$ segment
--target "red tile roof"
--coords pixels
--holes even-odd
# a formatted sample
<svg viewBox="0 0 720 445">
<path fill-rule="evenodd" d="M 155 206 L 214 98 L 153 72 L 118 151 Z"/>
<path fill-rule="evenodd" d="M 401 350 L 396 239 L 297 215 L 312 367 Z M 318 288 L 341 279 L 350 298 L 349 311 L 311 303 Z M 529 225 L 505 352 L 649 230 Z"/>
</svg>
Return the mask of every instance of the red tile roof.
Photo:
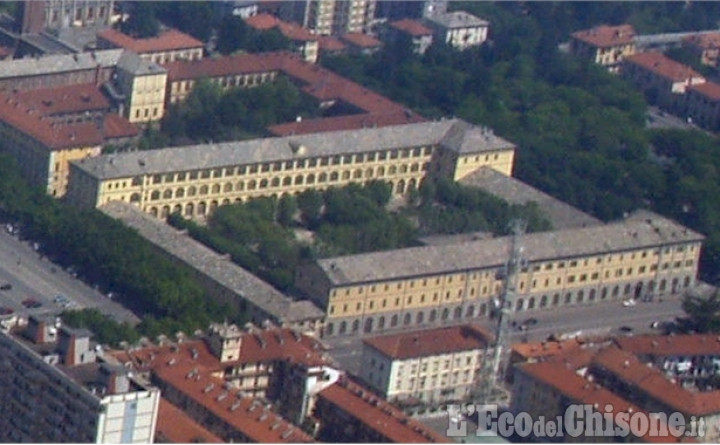
<svg viewBox="0 0 720 445">
<path fill-rule="evenodd" d="M 155 37 L 149 38 L 137 39 L 113 29 L 109 29 L 99 32 L 97 36 L 119 47 L 128 49 L 139 54 L 153 53 L 166 51 L 199 48 L 203 48 L 205 44 L 191 36 L 174 29 L 166 31 Z"/>
<path fill-rule="evenodd" d="M 687 81 L 692 78 L 702 78 L 702 76 L 690 67 L 682 64 L 671 59 L 659 52 L 644 52 L 625 57 L 625 62 L 637 65 L 660 76 L 667 78 L 675 82 Z"/>
<path fill-rule="evenodd" d="M 284 36 L 292 40 L 301 41 L 314 41 L 319 39 L 309 31 L 296 24 L 285 22 L 272 15 L 265 13 L 260 13 L 245 20 L 246 24 L 258 30 L 269 30 L 277 27 Z"/>
<path fill-rule="evenodd" d="M 109 139 L 124 138 L 128 138 L 138 136 L 140 133 L 140 128 L 136 125 L 130 122 L 125 118 L 113 113 L 107 113 L 105 116 L 103 130 L 105 138 Z"/>
<path fill-rule="evenodd" d="M 427 120 L 417 114 L 398 111 L 386 113 L 368 113 L 312 119 L 304 119 L 299 122 L 292 122 L 274 125 L 267 128 L 270 133 L 276 136 L 285 136 L 334 131 L 350 130 L 398 125 L 410 123 L 423 122 Z"/>
<path fill-rule="evenodd" d="M 342 380 L 326 388 L 318 393 L 318 397 L 326 400 L 346 413 L 352 416 L 370 428 L 387 437 L 388 441 L 398 443 L 449 443 L 450 441 L 445 437 L 436 433 L 413 419 L 406 416 L 403 412 L 381 399 L 377 397 L 361 386 L 347 379 Z"/>
<path fill-rule="evenodd" d="M 720 336 L 716 334 L 694 334 L 692 335 L 672 335 L 664 336 L 650 335 L 628 336 L 618 338 L 614 340 L 619 348 L 630 353 L 657 356 L 690 356 L 713 355 L 720 356 Z"/>
<path fill-rule="evenodd" d="M 319 36 L 319 46 L 320 50 L 327 51 L 341 51 L 345 49 L 346 45 L 336 38 L 332 36 Z"/>
<path fill-rule="evenodd" d="M 74 147 L 86 147 L 99 145 L 103 142 L 102 133 L 94 123 L 88 122 L 68 124 L 55 123 L 49 118 L 44 117 L 37 111 L 8 96 L 0 94 L 0 120 L 41 143 L 51 150 L 56 150 Z"/>
<path fill-rule="evenodd" d="M 668 380 L 661 370 L 640 361 L 633 353 L 621 350 L 615 347 L 611 347 L 600 351 L 592 360 L 592 366 L 601 368 L 613 374 L 618 378 L 671 408 L 685 414 L 701 416 L 720 413 L 720 390 L 700 393 L 692 392 Z"/>
<path fill-rule="evenodd" d="M 708 81 L 704 83 L 693 85 L 688 86 L 688 91 L 691 90 L 695 91 L 699 94 L 713 101 L 720 101 L 720 84 Z"/>
<path fill-rule="evenodd" d="M 160 401 L 157 422 L 156 437 L 162 441 L 174 443 L 225 443 L 223 440 L 196 422 L 181 410 L 173 405 L 165 399 L 161 397 Z"/>
<path fill-rule="evenodd" d="M 216 417 L 240 432 L 254 442 L 267 443 L 305 443 L 312 442 L 312 438 L 297 427 L 289 423 L 278 415 L 265 408 L 263 404 L 250 398 L 243 396 L 224 385 L 223 380 L 213 376 L 194 361 L 188 358 L 182 358 L 173 362 L 168 361 L 153 368 L 153 375 L 161 382 L 173 388 L 209 411 Z"/>
<path fill-rule="evenodd" d="M 613 414 L 641 412 L 650 415 L 646 411 L 611 391 L 577 374 L 574 370 L 556 362 L 540 362 L 521 365 L 521 372 L 533 378 L 558 391 L 573 402 L 580 404 L 586 404 L 595 407 L 600 412 L 608 412 Z M 645 442 L 664 443 L 677 443 L 682 441 L 675 437 L 651 437 L 648 431 L 645 435 L 634 434 Z M 605 411 L 607 406 L 611 407 L 611 411 Z"/>
<path fill-rule="evenodd" d="M 602 25 L 590 29 L 578 31 L 572 34 L 573 37 L 595 47 L 604 48 L 628 44 L 632 43 L 635 35 L 635 29 L 630 25 L 626 25 L 612 26 Z"/>
<path fill-rule="evenodd" d="M 110 103 L 95 84 L 80 84 L 73 85 L 36 89 L 12 93 L 11 97 L 22 103 L 28 107 L 37 110 L 37 112 L 45 116 L 69 113 L 77 113 L 85 111 L 89 111 L 106 110 L 110 108 Z"/>
<path fill-rule="evenodd" d="M 492 335 L 482 328 L 476 325 L 455 326 L 381 336 L 365 339 L 363 342 L 389 357 L 396 359 L 406 359 L 420 357 L 432 356 L 440 354 L 483 349 Z"/>
<path fill-rule="evenodd" d="M 162 65 L 168 72 L 168 83 L 180 80 L 191 80 L 209 77 L 220 77 L 234 74 L 257 73 L 279 71 L 282 61 L 278 54 L 280 53 L 266 53 L 264 54 L 239 54 L 214 58 L 205 58 L 200 60 L 188 61 L 176 61 Z"/>
<path fill-rule="evenodd" d="M 697 46 L 703 49 L 709 49 L 720 48 L 720 32 L 697 34 L 688 37 L 683 41 L 686 43 Z"/>
<path fill-rule="evenodd" d="M 375 38 L 367 34 L 361 33 L 348 33 L 341 36 L 340 37 L 343 41 L 347 42 L 355 46 L 363 48 L 376 48 L 382 46 L 382 42 Z"/>
<path fill-rule="evenodd" d="M 432 30 L 426 27 L 420 22 L 416 20 L 406 18 L 404 19 L 393 22 L 390 23 L 390 26 L 394 28 L 405 32 L 410 35 L 415 37 L 419 37 L 433 34 Z"/>
<path fill-rule="evenodd" d="M 570 351 L 580 348 L 583 343 L 577 339 L 568 339 L 570 340 L 556 341 L 548 341 L 528 343 L 516 343 L 512 345 L 512 352 L 525 359 L 548 357 L 560 354 L 564 354 Z"/>
</svg>

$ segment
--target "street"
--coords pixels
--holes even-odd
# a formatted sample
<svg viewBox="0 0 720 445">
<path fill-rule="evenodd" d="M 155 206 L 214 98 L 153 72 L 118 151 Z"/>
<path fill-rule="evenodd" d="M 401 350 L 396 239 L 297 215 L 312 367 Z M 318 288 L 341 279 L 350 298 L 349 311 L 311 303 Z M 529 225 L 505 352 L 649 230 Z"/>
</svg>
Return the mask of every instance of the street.
<svg viewBox="0 0 720 445">
<path fill-rule="evenodd" d="M 0 291 L 0 308 L 12 310 L 16 315 L 25 316 L 29 314 L 59 314 L 64 308 L 53 300 L 59 295 L 66 296 L 70 302 L 70 309 L 95 308 L 117 320 L 135 323 L 140 320 L 131 312 L 79 280 L 35 251 L 29 242 L 20 240 L 11 234 L 3 227 L 0 231 L 0 285 L 9 284 L 13 288 Z M 30 308 L 23 306 L 22 302 L 29 299 L 42 303 L 40 307 Z"/>
<path fill-rule="evenodd" d="M 579 306 L 549 309 L 512 314 L 508 321 L 509 343 L 529 341 L 541 341 L 553 334 L 581 332 L 585 335 L 599 333 L 618 335 L 627 335 L 618 329 L 624 326 L 632 329 L 632 333 L 646 333 L 657 332 L 649 327 L 653 321 L 672 321 L 675 317 L 683 315 L 680 296 L 646 303 L 640 301 L 636 306 L 626 307 L 618 300 Z M 329 353 L 344 369 L 353 374 L 357 374 L 361 366 L 362 340 L 357 338 L 333 338 L 323 340 L 330 348 Z M 536 319 L 537 323 L 524 331 L 509 327 L 512 321 L 522 322 L 530 318 Z M 493 323 L 486 318 L 481 318 L 474 321 L 494 332 Z"/>
</svg>

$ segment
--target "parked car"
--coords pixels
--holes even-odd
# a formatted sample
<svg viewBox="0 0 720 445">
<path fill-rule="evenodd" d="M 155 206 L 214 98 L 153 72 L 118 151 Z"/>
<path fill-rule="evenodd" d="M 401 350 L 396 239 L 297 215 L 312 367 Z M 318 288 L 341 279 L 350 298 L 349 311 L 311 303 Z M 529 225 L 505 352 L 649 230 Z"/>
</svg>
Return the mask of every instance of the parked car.
<svg viewBox="0 0 720 445">
<path fill-rule="evenodd" d="M 0 307 L 0 315 L 9 315 L 14 313 L 14 310 L 8 307 Z"/>
<path fill-rule="evenodd" d="M 0 290 L 7 291 L 12 289 L 12 285 L 9 283 L 5 283 L 1 285 L 0 286 Z"/>
<path fill-rule="evenodd" d="M 623 304 L 624 307 L 631 307 L 636 306 L 637 302 L 633 299 L 628 299 L 630 300 L 624 300 L 622 304 Z"/>
<path fill-rule="evenodd" d="M 32 298 L 29 298 L 22 301 L 22 305 L 27 308 L 38 308 L 42 306 L 42 303 Z"/>
</svg>

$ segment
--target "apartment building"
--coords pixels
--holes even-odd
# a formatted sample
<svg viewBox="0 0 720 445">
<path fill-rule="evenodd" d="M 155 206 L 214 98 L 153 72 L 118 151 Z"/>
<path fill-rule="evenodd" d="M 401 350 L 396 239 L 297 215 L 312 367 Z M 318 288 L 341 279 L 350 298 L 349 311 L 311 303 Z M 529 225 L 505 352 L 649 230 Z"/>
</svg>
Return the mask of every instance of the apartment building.
<svg viewBox="0 0 720 445">
<path fill-rule="evenodd" d="M 304 61 L 311 63 L 317 62 L 319 50 L 318 37 L 306 29 L 294 23 L 287 23 L 267 13 L 260 13 L 244 20 L 248 26 L 258 30 L 264 31 L 272 29 L 277 29 L 284 36 L 290 40 L 293 46 L 293 51 L 301 55 Z"/>
<path fill-rule="evenodd" d="M 31 316 L 26 326 L 17 326 L 9 332 L 0 332 L 0 369 L 0 395 L 3 401 L 0 411 L 0 436 L 3 442 L 27 443 L 31 442 L 120 443 L 153 443 L 160 395 L 158 389 L 142 383 L 130 375 L 124 368 L 106 360 L 101 349 L 97 349 L 90 341 L 90 332 L 83 330 L 77 330 L 66 327 L 53 317 L 48 318 Z"/>
<path fill-rule="evenodd" d="M 625 57 L 621 74 L 644 92 L 650 103 L 654 103 L 661 107 L 676 113 L 682 114 L 685 110 L 685 92 L 688 87 L 706 82 L 705 78 L 688 66 L 678 63 L 658 52 L 645 52 Z"/>
<path fill-rule="evenodd" d="M 575 55 L 607 68 L 611 73 L 619 73 L 624 58 L 636 54 L 636 48 L 634 40 L 635 34 L 634 28 L 630 25 L 609 26 L 603 25 L 588 29 L 571 33 L 570 51 Z"/>
<path fill-rule="evenodd" d="M 110 25 L 113 13 L 114 1 L 110 0 L 27 0 L 19 2 L 18 15 L 22 33 L 38 33 L 47 28 L 56 30 L 71 27 L 105 27 Z"/>
<path fill-rule="evenodd" d="M 443 41 L 454 48 L 462 50 L 483 44 L 488 39 L 489 22 L 464 11 L 454 11 L 442 13 L 438 12 L 425 16 L 425 22 L 430 28 L 434 30 L 434 39 L 437 41 Z"/>
<path fill-rule="evenodd" d="M 204 44 L 191 36 L 174 29 L 164 30 L 157 37 L 143 38 L 134 38 L 112 28 L 97 33 L 97 45 L 99 49 L 105 49 L 122 48 L 138 54 L 143 59 L 160 65 L 178 60 L 198 60 L 203 58 Z"/>
<path fill-rule="evenodd" d="M 419 21 L 411 19 L 402 19 L 390 23 L 386 31 L 386 37 L 390 40 L 396 40 L 400 38 L 404 35 L 410 37 L 414 53 L 423 55 L 433 42 L 433 31 L 429 28 L 425 26 Z"/>
<path fill-rule="evenodd" d="M 685 110 L 687 115 L 693 122 L 702 127 L 711 131 L 715 131 L 720 128 L 720 85 L 714 82 L 709 81 L 701 84 L 687 86 L 686 91 Z"/>
<path fill-rule="evenodd" d="M 164 114 L 166 85 L 168 76 L 166 69 L 151 61 L 145 60 L 135 53 L 128 51 L 124 51 L 118 62 L 116 72 L 117 78 L 114 82 L 125 95 L 124 108 L 125 117 L 132 123 L 146 123 L 160 120 Z"/>
<path fill-rule="evenodd" d="M 683 47 L 689 50 L 699 58 L 701 64 L 714 67 L 718 67 L 718 60 L 720 56 L 720 32 L 715 32 L 713 33 L 703 33 L 690 36 L 683 40 Z"/>
<path fill-rule="evenodd" d="M 562 415 L 570 404 L 582 403 L 598 412 L 607 412 L 616 415 L 622 412 L 626 415 L 657 413 L 669 416 L 674 413 L 682 415 L 689 431 L 691 423 L 705 426 L 695 431 L 703 434 L 692 438 L 702 442 L 716 442 L 720 436 L 717 426 L 720 419 L 720 391 L 712 384 L 708 390 L 707 378 L 716 373 L 714 365 L 719 359 L 717 337 L 707 335 L 662 336 L 647 335 L 634 338 L 618 338 L 602 344 L 588 344 L 558 352 L 539 361 L 518 365 L 514 369 L 513 397 L 511 411 L 516 412 L 529 412 L 533 417 Z M 651 419 L 656 419 L 655 429 L 666 433 L 656 437 L 636 432 L 636 427 L 631 428 L 629 437 L 623 440 L 650 442 L 677 442 L 688 439 L 672 429 L 678 423 L 665 421 L 655 414 Z M 581 437 L 572 439 L 592 441 L 594 439 Z M 694 375 L 694 379 L 688 379 L 687 375 Z"/>
<path fill-rule="evenodd" d="M 318 440 L 329 442 L 383 443 L 449 443 L 450 440 L 415 420 L 408 417 L 401 411 L 375 394 L 348 378 L 343 377 L 333 384 L 318 392 L 313 416 L 319 429 Z"/>
<path fill-rule="evenodd" d="M 510 236 L 459 243 L 407 248 L 388 251 L 321 259 L 298 269 L 295 285 L 326 312 L 324 336 L 367 334 L 389 329 L 431 326 L 452 320 L 458 322 L 488 315 L 493 299 L 499 295 L 512 241 Z M 526 266 L 522 268 L 518 281 L 518 294 L 511 303 L 513 311 L 520 312 L 652 295 L 675 295 L 695 284 L 703 236 L 661 216 L 645 211 L 639 211 L 623 220 L 609 224 L 529 234 L 522 236 Z"/>
<path fill-rule="evenodd" d="M 402 195 L 417 187 L 427 174 L 437 174 L 456 179 L 481 166 L 490 166 L 507 175 L 511 174 L 515 146 L 483 129 L 455 119 L 441 121 L 348 131 L 343 131 L 162 149 L 145 152 L 121 153 L 85 159 L 72 165 L 69 200 L 84 207 L 96 207 L 115 200 L 128 202 L 157 217 L 164 218 L 175 211 L 189 218 L 208 215 L 218 206 L 257 197 L 299 193 L 303 191 L 377 180 L 389 181 L 395 194 Z"/>
<path fill-rule="evenodd" d="M 375 17 L 375 11 L 377 0 L 302 0 L 300 1 L 287 1 L 278 9 L 278 14 L 283 20 L 298 23 L 303 27 L 318 35 L 336 35 L 348 33 L 370 33 Z"/>
<path fill-rule="evenodd" d="M 464 400 L 469 396 L 483 362 L 484 351 L 488 343 L 492 341 L 492 335 L 477 325 L 462 325 L 379 336 L 364 339 L 361 365 L 359 377 L 370 387 L 376 390 L 390 401 L 402 404 L 434 404 Z"/>
</svg>

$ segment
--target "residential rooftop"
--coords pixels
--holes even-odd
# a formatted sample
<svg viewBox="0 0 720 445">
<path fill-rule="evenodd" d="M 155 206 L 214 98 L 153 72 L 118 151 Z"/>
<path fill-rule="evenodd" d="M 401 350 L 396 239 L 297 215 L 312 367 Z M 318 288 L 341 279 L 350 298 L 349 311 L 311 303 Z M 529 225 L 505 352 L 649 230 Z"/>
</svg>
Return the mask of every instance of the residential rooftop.
<svg viewBox="0 0 720 445">
<path fill-rule="evenodd" d="M 274 318 L 280 323 L 291 323 L 321 319 L 324 315 L 322 311 L 309 301 L 294 301 L 267 283 L 223 256 L 192 239 L 188 234 L 173 228 L 164 222 L 149 216 L 132 205 L 118 201 L 113 201 L 102 206 L 100 210 L 136 230 L 140 235 L 179 260 L 209 277 L 225 288 L 244 299 Z"/>
<path fill-rule="evenodd" d="M 402 360 L 483 349 L 494 336 L 478 325 L 462 325 L 379 336 L 364 339 L 363 342 L 390 358 L 396 360 Z"/>
<path fill-rule="evenodd" d="M 403 248 L 394 250 L 321 259 L 316 262 L 333 285 L 337 286 L 440 274 L 461 270 L 469 270 L 503 266 L 509 256 L 513 237 L 506 236 L 497 238 L 457 244 Z M 529 262 L 553 260 L 664 246 L 671 244 L 703 241 L 703 236 L 673 221 L 648 211 L 637 211 L 626 219 L 612 223 L 582 228 L 575 228 L 522 235 L 524 257 Z"/>
<path fill-rule="evenodd" d="M 615 344 L 622 350 L 635 354 L 657 356 L 661 357 L 674 356 L 720 356 L 720 337 L 716 334 L 693 334 L 691 335 L 670 335 L 664 336 L 648 335 L 625 336 L 614 339 Z"/>
<path fill-rule="evenodd" d="M 401 411 L 368 390 L 346 378 L 342 379 L 319 392 L 318 397 L 324 399 L 354 417 L 359 421 L 387 438 L 389 442 L 400 443 L 446 443 L 450 442 L 447 438 L 437 433 L 415 420 L 408 417 Z"/>
<path fill-rule="evenodd" d="M 471 27 L 477 27 L 488 26 L 489 22 L 464 11 L 454 11 L 440 14 L 434 14 L 426 17 L 426 20 L 433 22 L 444 27 L 444 28 L 451 29 Z"/>
<path fill-rule="evenodd" d="M 713 82 L 708 81 L 700 84 L 690 85 L 687 87 L 687 91 L 694 91 L 712 101 L 720 101 L 720 84 Z"/>
<path fill-rule="evenodd" d="M 251 27 L 260 30 L 267 30 L 277 28 L 283 35 L 289 39 L 297 41 L 315 41 L 319 38 L 306 29 L 296 24 L 283 21 L 272 15 L 267 13 L 259 13 L 254 16 L 250 17 L 245 20 L 245 23 Z"/>
<path fill-rule="evenodd" d="M 163 398 L 160 398 L 159 408 L 157 420 L 156 435 L 156 442 L 185 443 L 226 443 L 222 439 L 211 432 L 201 425 L 196 422 L 184 412 Z"/>
<path fill-rule="evenodd" d="M 363 33 L 347 33 L 339 37 L 344 41 L 353 45 L 357 47 L 364 48 L 376 48 L 382 46 L 382 42 L 375 38 L 370 35 Z"/>
<path fill-rule="evenodd" d="M 423 25 L 420 21 L 406 18 L 396 21 L 390 23 L 389 26 L 398 30 L 403 31 L 408 34 L 415 37 L 419 37 L 433 34 L 432 30 Z"/>
<path fill-rule="evenodd" d="M 479 188 L 504 200 L 509 204 L 523 205 L 535 201 L 539 209 L 552 225 L 553 229 L 561 229 L 592 226 L 603 224 L 600 220 L 525 183 L 515 178 L 502 174 L 491 168 L 483 167 L 462 178 L 459 182 L 464 185 Z"/>
<path fill-rule="evenodd" d="M 482 129 L 457 119 L 444 120 L 383 127 L 310 134 L 168 148 L 148 151 L 111 154 L 76 161 L 74 165 L 92 176 L 102 180 L 171 172 L 218 168 L 269 162 L 280 162 L 289 160 L 372 152 L 413 147 L 419 147 L 437 144 L 445 148 L 462 154 L 512 149 L 513 144 Z M 304 154 L 296 154 L 298 147 L 304 147 Z"/>
<path fill-rule="evenodd" d="M 720 48 L 720 32 L 712 32 L 710 33 L 700 33 L 689 36 L 684 39 L 683 42 L 689 44 L 697 46 L 704 49 L 713 49 Z"/>
<path fill-rule="evenodd" d="M 138 54 L 154 53 L 158 52 L 198 48 L 203 48 L 205 44 L 191 36 L 174 29 L 163 31 L 157 37 L 141 38 L 134 38 L 115 29 L 109 28 L 102 31 L 97 34 L 98 38 L 102 39 L 118 47 L 130 50 Z"/>
<path fill-rule="evenodd" d="M 699 79 L 703 79 L 703 76 L 690 67 L 675 61 L 671 59 L 659 52 L 644 52 L 628 56 L 624 59 L 626 63 L 637 65 L 659 76 L 664 77 L 674 82 L 683 82 L 693 78 Z"/>
<path fill-rule="evenodd" d="M 356 130 L 366 128 L 373 128 L 422 122 L 426 122 L 426 119 L 415 113 L 408 111 L 392 111 L 385 113 L 367 113 L 328 117 L 312 119 L 303 119 L 293 122 L 278 124 L 267 127 L 267 129 L 273 136 L 287 136 L 335 131 L 350 130 Z"/>
<path fill-rule="evenodd" d="M 76 113 L 85 111 L 108 110 L 110 107 L 110 103 L 106 97 L 101 92 L 96 84 L 91 83 L 89 84 L 80 84 L 27 90 L 11 93 L 10 97 L 24 104 L 31 109 L 35 110 L 40 114 L 45 116 L 69 113 Z"/>
<path fill-rule="evenodd" d="M 625 25 L 613 26 L 601 25 L 590 29 L 582 30 L 572 33 L 572 37 L 598 48 L 606 48 L 621 45 L 631 44 L 634 42 L 635 32 L 634 28 L 630 25 L 624 24 Z"/>
</svg>

